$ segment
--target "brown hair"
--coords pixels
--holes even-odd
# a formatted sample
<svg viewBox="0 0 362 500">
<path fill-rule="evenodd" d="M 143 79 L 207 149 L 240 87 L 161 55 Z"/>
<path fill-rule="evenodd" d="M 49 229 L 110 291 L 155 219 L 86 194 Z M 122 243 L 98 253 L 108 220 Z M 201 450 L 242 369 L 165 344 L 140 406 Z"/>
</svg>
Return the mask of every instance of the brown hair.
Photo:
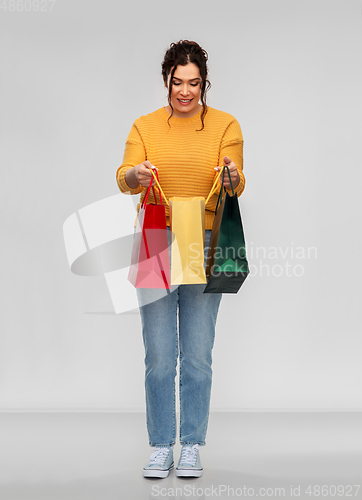
<svg viewBox="0 0 362 500">
<path fill-rule="evenodd" d="M 165 85 L 167 87 L 168 76 L 170 75 L 170 82 L 168 88 L 168 102 L 171 108 L 172 112 L 168 119 L 169 120 L 173 114 L 173 108 L 171 102 L 172 80 L 176 69 L 178 65 L 184 66 L 189 63 L 193 63 L 198 66 L 201 78 L 201 98 L 203 109 L 201 115 L 202 126 L 201 131 L 204 127 L 204 118 L 207 112 L 206 97 L 206 93 L 212 85 L 207 78 L 208 74 L 207 64 L 208 56 L 207 52 L 198 44 L 196 42 L 187 40 L 180 40 L 179 42 L 170 44 L 170 48 L 166 51 L 162 65 L 162 74 Z"/>
</svg>

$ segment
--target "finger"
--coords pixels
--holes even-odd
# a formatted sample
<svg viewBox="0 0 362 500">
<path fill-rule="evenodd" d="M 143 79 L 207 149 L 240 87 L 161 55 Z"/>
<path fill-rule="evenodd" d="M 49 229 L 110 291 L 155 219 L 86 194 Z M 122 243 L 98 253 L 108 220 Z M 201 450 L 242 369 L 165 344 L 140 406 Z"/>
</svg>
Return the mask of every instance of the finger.
<svg viewBox="0 0 362 500">
<path fill-rule="evenodd" d="M 143 180 L 141 183 L 142 186 L 146 188 L 148 188 L 150 184 L 150 180 L 149 179 L 147 180 Z M 151 187 L 154 187 L 156 183 L 154 182 L 156 181 L 152 181 Z"/>
<path fill-rule="evenodd" d="M 223 184 L 225 185 L 223 186 L 229 189 L 230 187 L 230 183 L 229 178 L 225 176 Z M 221 175 L 218 181 L 221 185 L 223 180 L 222 178 L 223 176 Z"/>
<path fill-rule="evenodd" d="M 223 164 L 229 166 L 230 163 L 232 163 L 232 161 L 228 156 L 224 156 L 223 160 Z"/>
<path fill-rule="evenodd" d="M 147 169 L 145 173 L 145 181 L 147 185 L 147 187 L 149 186 L 151 179 L 152 176 L 152 181 L 151 185 L 153 188 L 156 184 L 156 181 L 150 170 L 152 169 Z M 156 170 L 158 169 L 153 169 Z"/>
<path fill-rule="evenodd" d="M 150 177 L 153 177 L 151 172 L 150 169 L 144 166 L 140 169 L 140 175 L 146 180 L 150 181 Z"/>
<path fill-rule="evenodd" d="M 143 162 L 143 164 L 147 169 L 151 169 L 158 170 L 150 161 L 147 160 Z"/>
</svg>

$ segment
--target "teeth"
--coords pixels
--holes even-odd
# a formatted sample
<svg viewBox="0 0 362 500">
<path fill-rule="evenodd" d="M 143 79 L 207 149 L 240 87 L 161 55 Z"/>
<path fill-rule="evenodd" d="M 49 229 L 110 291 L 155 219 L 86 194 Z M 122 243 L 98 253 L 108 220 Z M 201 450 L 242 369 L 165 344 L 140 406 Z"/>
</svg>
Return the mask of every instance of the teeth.
<svg viewBox="0 0 362 500">
<path fill-rule="evenodd" d="M 189 102 L 192 100 L 190 99 L 188 100 L 178 99 L 182 102 Z"/>
</svg>

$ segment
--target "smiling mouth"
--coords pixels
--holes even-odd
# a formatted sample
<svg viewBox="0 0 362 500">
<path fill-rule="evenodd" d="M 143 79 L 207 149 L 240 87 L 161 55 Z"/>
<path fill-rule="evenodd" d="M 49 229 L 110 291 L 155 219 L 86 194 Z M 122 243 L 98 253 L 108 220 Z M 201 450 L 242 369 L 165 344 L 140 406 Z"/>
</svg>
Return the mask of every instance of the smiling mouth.
<svg viewBox="0 0 362 500">
<path fill-rule="evenodd" d="M 194 99 L 187 99 L 189 100 L 185 99 L 179 99 L 177 100 L 183 103 L 188 103 L 192 101 Z"/>
</svg>

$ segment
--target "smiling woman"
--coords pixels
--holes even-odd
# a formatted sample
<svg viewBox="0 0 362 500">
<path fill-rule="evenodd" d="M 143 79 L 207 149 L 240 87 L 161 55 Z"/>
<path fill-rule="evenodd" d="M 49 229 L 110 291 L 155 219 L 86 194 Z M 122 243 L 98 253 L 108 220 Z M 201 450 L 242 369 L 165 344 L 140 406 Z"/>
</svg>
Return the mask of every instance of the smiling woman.
<svg viewBox="0 0 362 500">
<path fill-rule="evenodd" d="M 165 86 L 168 88 L 168 104 L 167 111 L 172 115 L 180 117 L 190 117 L 198 113 L 202 107 L 203 110 L 201 115 L 202 127 L 204 129 L 204 118 L 207 112 L 206 99 L 206 93 L 211 85 L 207 78 L 208 74 L 207 65 L 208 55 L 206 51 L 199 46 L 196 42 L 188 41 L 183 41 L 183 43 L 172 43 L 169 49 L 166 53 L 162 65 L 162 73 Z M 198 104 L 200 99 L 203 104 Z"/>
<path fill-rule="evenodd" d="M 199 101 L 201 94 L 201 80 L 199 68 L 193 63 L 189 63 L 184 66 L 179 66 L 175 69 L 171 84 L 171 94 L 170 99 L 171 103 L 166 108 L 167 111 L 177 117 L 191 117 L 198 113 L 202 107 Z M 169 75 L 166 88 L 170 88 L 171 75 Z"/>
<path fill-rule="evenodd" d="M 229 166 L 230 176 L 225 179 L 224 187 L 230 190 L 231 184 L 239 197 L 246 185 L 243 173 L 243 137 L 239 123 L 231 114 L 206 106 L 206 92 L 210 86 L 207 76 L 207 53 L 196 42 L 182 40 L 177 43 L 172 43 L 166 52 L 162 64 L 163 83 L 168 90 L 168 104 L 153 112 L 136 119 L 127 138 L 123 161 L 116 174 L 117 183 L 122 192 L 140 196 L 137 212 L 145 197 L 147 189 L 154 181 L 150 170 L 155 168 L 166 198 L 177 197 L 203 197 L 207 202 L 205 206 L 205 260 L 207 255 L 220 187 L 213 196 L 208 196 L 222 164 Z M 137 288 L 142 326 L 142 333 L 145 350 L 145 383 L 147 426 L 150 445 L 156 448 L 143 472 L 144 477 L 166 477 L 174 466 L 173 455 L 177 426 L 176 419 L 175 378 L 178 356 L 180 360 L 180 442 L 182 446 L 181 454 L 176 470 L 176 476 L 197 477 L 203 475 L 199 454 L 199 447 L 204 445 L 208 423 L 212 376 L 212 351 L 214 342 L 216 321 L 222 293 L 204 293 L 205 284 L 196 283 L 171 287 L 171 292 L 161 298 L 156 290 L 149 288 Z M 169 208 L 166 203 L 167 238 L 171 242 L 170 217 Z M 147 204 L 156 203 L 155 197 L 150 189 L 146 199 Z"/>
</svg>

